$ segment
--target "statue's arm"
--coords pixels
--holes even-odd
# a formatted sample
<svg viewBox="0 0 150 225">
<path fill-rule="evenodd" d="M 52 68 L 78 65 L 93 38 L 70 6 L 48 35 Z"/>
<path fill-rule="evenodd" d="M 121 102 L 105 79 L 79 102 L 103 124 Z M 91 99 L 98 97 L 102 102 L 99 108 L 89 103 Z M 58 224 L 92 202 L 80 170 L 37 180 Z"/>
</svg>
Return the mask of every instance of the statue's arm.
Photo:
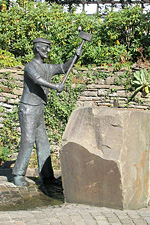
<svg viewBox="0 0 150 225">
<path fill-rule="evenodd" d="M 70 66 L 71 65 L 74 58 L 74 57 L 70 59 L 65 63 L 63 64 L 52 65 L 52 75 L 63 74 L 67 72 Z M 82 50 L 79 48 L 78 47 L 75 53 L 75 54 L 77 57 L 77 59 L 81 57 L 82 53 Z"/>
<path fill-rule="evenodd" d="M 56 64 L 48 65 L 50 66 L 49 70 L 51 71 L 52 76 L 60 74 L 62 74 L 66 73 L 69 68 L 70 64 L 71 65 L 73 59 L 74 58 L 70 59 L 64 64 L 58 64 L 54 65 Z"/>
</svg>

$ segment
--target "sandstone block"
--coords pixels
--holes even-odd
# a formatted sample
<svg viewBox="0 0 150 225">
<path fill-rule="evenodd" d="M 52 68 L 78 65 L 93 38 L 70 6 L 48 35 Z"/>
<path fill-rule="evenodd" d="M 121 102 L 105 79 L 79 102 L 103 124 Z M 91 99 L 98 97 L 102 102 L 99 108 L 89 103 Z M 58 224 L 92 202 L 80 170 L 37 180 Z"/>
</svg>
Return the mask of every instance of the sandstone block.
<svg viewBox="0 0 150 225">
<path fill-rule="evenodd" d="M 125 90 L 121 90 L 117 92 L 118 96 L 121 97 L 126 97 L 127 95 Z"/>
<path fill-rule="evenodd" d="M 137 209 L 148 205 L 149 193 L 149 164 L 150 136 L 150 112 L 146 111 L 108 108 L 108 107 L 83 107 L 75 110 L 71 115 L 63 136 L 62 148 L 60 154 L 64 192 L 66 202 L 86 204 L 104 207 L 108 207 L 122 209 Z"/>
<path fill-rule="evenodd" d="M 107 77 L 105 82 L 106 82 L 107 85 L 114 84 L 114 75 L 112 78 L 112 76 L 108 76 L 110 77 Z"/>
<path fill-rule="evenodd" d="M 83 96 L 92 97 L 97 97 L 97 91 L 84 91 L 82 94 Z"/>
<path fill-rule="evenodd" d="M 103 79 L 96 79 L 95 82 L 95 84 L 104 85 L 105 84 L 105 80 Z"/>
<path fill-rule="evenodd" d="M 107 95 L 107 91 L 104 89 L 99 89 L 97 93 L 98 96 L 106 96 Z"/>
<path fill-rule="evenodd" d="M 16 86 L 13 90 L 13 93 L 16 95 L 21 96 L 23 91 L 23 89 L 21 88 L 16 88 Z"/>
<path fill-rule="evenodd" d="M 16 98 L 16 95 L 10 93 L 6 93 L 2 92 L 1 95 L 2 97 L 6 97 L 14 99 Z"/>
<path fill-rule="evenodd" d="M 22 80 L 24 80 L 24 76 L 23 75 L 15 74 L 12 73 L 11 76 L 13 78 L 16 80 L 24 81 Z"/>
<path fill-rule="evenodd" d="M 1 89 L 2 87 L 3 92 L 10 93 L 11 92 L 11 88 L 10 88 L 6 86 L 3 86 L 2 84 Z"/>
</svg>

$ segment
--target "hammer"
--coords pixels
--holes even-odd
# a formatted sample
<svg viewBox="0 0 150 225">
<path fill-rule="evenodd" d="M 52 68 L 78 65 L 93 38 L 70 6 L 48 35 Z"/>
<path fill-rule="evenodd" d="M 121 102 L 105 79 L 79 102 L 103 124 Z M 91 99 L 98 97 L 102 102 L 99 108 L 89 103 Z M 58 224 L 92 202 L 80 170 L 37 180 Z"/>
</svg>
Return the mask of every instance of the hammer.
<svg viewBox="0 0 150 225">
<path fill-rule="evenodd" d="M 89 43 L 92 39 L 92 35 L 88 33 L 82 31 L 79 33 L 79 37 L 83 39 L 82 40 L 81 44 L 79 48 L 81 50 L 83 46 L 85 41 L 89 41 Z M 62 82 L 63 85 L 67 79 L 72 68 L 77 59 L 77 55 L 75 54 L 72 62 L 65 76 L 63 81 Z M 57 92 L 57 97 L 59 94 L 59 92 Z"/>
</svg>

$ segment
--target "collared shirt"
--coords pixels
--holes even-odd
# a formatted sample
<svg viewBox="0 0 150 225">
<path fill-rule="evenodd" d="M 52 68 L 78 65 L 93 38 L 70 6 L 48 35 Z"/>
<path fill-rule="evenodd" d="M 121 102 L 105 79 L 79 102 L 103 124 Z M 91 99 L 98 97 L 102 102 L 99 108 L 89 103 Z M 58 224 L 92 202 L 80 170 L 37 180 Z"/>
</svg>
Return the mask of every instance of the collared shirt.
<svg viewBox="0 0 150 225">
<path fill-rule="evenodd" d="M 45 104 L 47 104 L 47 97 L 49 88 L 41 86 L 38 82 L 38 79 L 41 78 L 49 82 L 51 81 L 52 76 L 56 75 L 57 74 L 61 74 L 65 73 L 68 69 L 72 60 L 68 60 L 68 62 L 64 64 L 51 64 L 41 63 L 41 64 L 35 59 L 32 60 L 32 61 L 25 66 L 24 73 L 24 85 L 23 92 L 21 100 L 21 102 L 26 104 L 33 105 L 38 105 L 42 103 Z"/>
</svg>

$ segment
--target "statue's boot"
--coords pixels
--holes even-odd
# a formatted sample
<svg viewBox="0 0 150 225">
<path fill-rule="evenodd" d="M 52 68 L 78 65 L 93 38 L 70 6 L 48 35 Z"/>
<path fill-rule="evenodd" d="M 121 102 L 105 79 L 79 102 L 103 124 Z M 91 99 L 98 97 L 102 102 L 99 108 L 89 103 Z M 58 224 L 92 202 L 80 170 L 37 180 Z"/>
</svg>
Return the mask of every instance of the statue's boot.
<svg viewBox="0 0 150 225">
<path fill-rule="evenodd" d="M 62 181 L 59 179 L 57 179 L 54 177 L 50 178 L 45 178 L 41 179 L 41 183 L 46 185 L 47 184 L 53 184 L 58 186 L 62 186 Z"/>
<path fill-rule="evenodd" d="M 25 176 L 14 176 L 14 184 L 17 186 L 29 186 L 29 185 L 28 181 L 25 180 Z"/>
</svg>

